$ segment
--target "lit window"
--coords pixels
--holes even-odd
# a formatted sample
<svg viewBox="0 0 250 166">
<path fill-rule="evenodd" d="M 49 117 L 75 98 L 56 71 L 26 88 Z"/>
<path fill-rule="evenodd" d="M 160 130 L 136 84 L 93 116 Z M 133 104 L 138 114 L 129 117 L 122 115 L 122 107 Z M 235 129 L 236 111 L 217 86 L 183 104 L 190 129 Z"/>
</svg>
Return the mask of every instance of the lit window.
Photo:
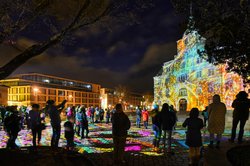
<svg viewBox="0 0 250 166">
<path fill-rule="evenodd" d="M 202 71 L 198 71 L 196 74 L 197 79 L 198 78 L 201 78 L 202 76 Z"/>
<path fill-rule="evenodd" d="M 187 89 L 185 88 L 181 88 L 179 92 L 179 96 L 187 96 Z"/>
<path fill-rule="evenodd" d="M 214 69 L 208 69 L 208 76 L 213 76 L 214 74 Z"/>
</svg>

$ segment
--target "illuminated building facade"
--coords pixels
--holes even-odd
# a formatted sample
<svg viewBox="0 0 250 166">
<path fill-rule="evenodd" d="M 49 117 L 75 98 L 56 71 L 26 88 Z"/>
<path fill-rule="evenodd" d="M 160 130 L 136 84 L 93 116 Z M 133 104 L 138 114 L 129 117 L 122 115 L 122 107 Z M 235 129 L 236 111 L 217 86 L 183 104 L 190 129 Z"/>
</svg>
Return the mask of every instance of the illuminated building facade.
<svg viewBox="0 0 250 166">
<path fill-rule="evenodd" d="M 180 40 L 177 41 L 177 54 L 174 59 L 165 63 L 164 64 L 161 71 L 158 75 L 154 77 L 154 102 L 161 105 L 166 102 L 170 104 L 170 105 L 174 105 L 177 110 L 182 111 L 189 111 L 191 108 L 196 107 L 202 110 L 212 101 L 212 97 L 215 93 L 221 95 L 221 99 L 230 109 L 232 101 L 235 99 L 236 94 L 241 90 L 243 90 L 243 82 L 240 76 L 236 74 L 232 73 L 228 73 L 226 70 L 226 65 L 220 65 L 216 66 L 199 57 L 197 50 L 204 50 L 205 39 L 201 37 L 195 29 L 188 29 Z"/>
<path fill-rule="evenodd" d="M 0 86 L 0 106 L 3 105 L 7 105 L 8 97 L 8 87 L 6 86 Z"/>
<path fill-rule="evenodd" d="M 128 92 L 128 94 L 124 97 L 123 101 L 119 101 L 119 98 L 115 95 L 115 91 L 116 90 L 107 88 L 103 88 L 100 90 L 101 106 L 102 108 L 106 108 L 110 107 L 115 106 L 115 104 L 123 102 L 124 106 L 125 106 L 125 110 L 127 110 L 135 108 L 137 106 L 141 106 L 143 103 L 143 95 L 139 94 L 140 93 Z"/>
<path fill-rule="evenodd" d="M 1 80 L 0 84 L 3 85 L 9 86 L 8 93 L 8 105 L 16 105 L 20 106 L 22 105 L 27 106 L 33 103 L 37 103 L 41 105 L 41 106 L 45 106 L 47 100 L 54 100 L 58 104 L 64 100 L 68 100 L 66 107 L 67 106 L 84 105 L 87 107 L 92 106 L 100 106 L 100 85 L 96 84 L 79 81 L 57 77 L 41 74 L 33 73 L 31 74 L 22 74 L 14 76 L 5 80 Z"/>
</svg>

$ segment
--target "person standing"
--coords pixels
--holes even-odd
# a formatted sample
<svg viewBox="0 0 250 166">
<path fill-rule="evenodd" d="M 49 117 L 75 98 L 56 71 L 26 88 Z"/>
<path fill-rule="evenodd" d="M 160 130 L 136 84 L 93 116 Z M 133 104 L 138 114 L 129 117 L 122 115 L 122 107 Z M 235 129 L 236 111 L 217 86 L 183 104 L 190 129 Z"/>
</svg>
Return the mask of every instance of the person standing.
<svg viewBox="0 0 250 166">
<path fill-rule="evenodd" d="M 46 109 L 49 115 L 51 121 L 52 131 L 51 147 L 56 148 L 58 147 L 59 139 L 60 139 L 61 129 L 61 119 L 60 114 L 64 107 L 66 102 L 68 101 L 64 100 L 60 105 L 56 106 L 54 101 L 53 100 L 49 100 L 48 102 L 47 100 L 47 107 Z"/>
<path fill-rule="evenodd" d="M 105 113 L 103 109 L 101 107 L 100 110 L 100 120 L 101 124 L 104 118 L 104 113 Z"/>
<path fill-rule="evenodd" d="M 18 115 L 17 106 L 9 106 L 11 107 L 6 107 L 7 112 L 6 113 L 7 115 L 4 121 L 4 127 L 9 137 L 7 144 L 7 148 L 9 148 L 13 149 L 18 148 L 18 147 L 15 142 L 17 138 L 18 134 L 18 133 L 21 129 L 20 126 L 20 122 L 21 118 Z"/>
<path fill-rule="evenodd" d="M 124 156 L 125 146 L 126 144 L 127 132 L 130 128 L 130 121 L 128 117 L 123 111 L 122 105 L 121 104 L 117 104 L 115 108 L 116 110 L 117 111 L 113 114 L 112 123 L 112 131 L 114 146 L 114 165 L 119 165 L 123 163 L 124 163 Z"/>
<path fill-rule="evenodd" d="M 208 105 L 207 107 L 206 105 L 205 110 L 203 110 L 202 114 L 204 121 L 204 127 L 208 126 L 207 125 L 207 122 L 209 117 L 208 112 Z"/>
<path fill-rule="evenodd" d="M 110 120 L 111 113 L 109 108 L 107 109 L 106 110 L 106 124 L 109 124 Z"/>
<path fill-rule="evenodd" d="M 159 145 L 161 137 L 161 128 L 160 117 L 159 110 L 158 106 L 154 106 L 154 109 L 152 111 L 152 128 L 154 135 L 153 144 L 155 153 L 156 152 L 160 152 L 159 149 Z"/>
<path fill-rule="evenodd" d="M 160 117 L 161 127 L 163 131 L 163 146 L 165 152 L 166 148 L 166 140 L 167 134 L 168 136 L 167 140 L 168 144 L 167 152 L 170 153 L 171 153 L 172 136 L 172 134 L 173 128 L 176 122 L 177 121 L 176 116 L 174 112 L 170 111 L 169 106 L 167 103 L 164 103 L 162 107 L 162 109 L 160 113 Z"/>
<path fill-rule="evenodd" d="M 71 116 L 66 117 L 69 119 L 64 123 L 65 133 L 64 132 L 65 136 L 65 137 L 67 141 L 67 148 L 68 150 L 72 150 L 74 147 L 75 146 L 74 141 L 74 118 Z"/>
<path fill-rule="evenodd" d="M 32 110 L 29 111 L 29 115 L 30 125 L 32 131 L 33 141 L 33 147 L 37 147 L 36 146 L 38 144 L 39 145 L 40 144 L 41 136 L 42 129 L 41 128 L 41 118 L 39 110 L 40 106 L 37 104 L 33 104 L 32 106 Z M 38 140 L 35 139 L 38 138 Z M 37 142 L 37 143 L 36 145 L 36 140 Z"/>
<path fill-rule="evenodd" d="M 140 108 L 138 107 L 140 106 L 137 106 L 136 111 L 136 125 L 139 129 L 141 124 L 141 119 L 142 113 Z"/>
<path fill-rule="evenodd" d="M 95 121 L 94 120 L 95 114 L 95 110 L 93 106 L 91 106 L 91 122 L 94 123 Z"/>
<path fill-rule="evenodd" d="M 208 130 L 210 134 L 210 142 L 209 147 L 212 148 L 214 147 L 215 135 L 215 134 L 217 135 L 216 142 L 216 148 L 220 148 L 220 144 L 221 138 L 225 128 L 225 120 L 226 110 L 226 106 L 225 104 L 221 102 L 220 96 L 216 94 L 216 95 L 213 96 L 213 103 L 209 105 L 208 110 L 209 117 L 208 122 Z"/>
<path fill-rule="evenodd" d="M 88 121 L 86 113 L 86 110 L 84 106 L 81 106 L 80 109 L 80 115 L 78 116 L 81 116 L 80 126 L 81 132 L 81 139 L 84 139 L 85 137 L 88 138 L 89 129 L 88 128 Z M 85 132 L 86 130 L 86 135 L 84 134 Z M 79 130 L 78 132 L 80 132 Z"/>
<path fill-rule="evenodd" d="M 248 99 L 248 94 L 244 91 L 242 91 L 238 93 L 235 100 L 233 101 L 232 106 L 234 108 L 233 117 L 233 123 L 232 128 L 231 139 L 229 139 L 230 142 L 234 142 L 236 135 L 236 131 L 238 123 L 240 123 L 240 129 L 238 137 L 238 143 L 241 144 L 243 140 L 244 131 L 244 127 L 249 117 L 250 99 Z"/>
<path fill-rule="evenodd" d="M 189 155 L 190 165 L 198 165 L 200 157 L 200 148 L 202 145 L 202 141 L 201 130 L 203 127 L 203 123 L 202 119 L 199 118 L 199 112 L 198 108 L 192 108 L 189 115 L 189 118 L 186 119 L 183 124 L 183 127 L 187 127 L 186 138 L 186 145 L 189 146 Z"/>
<path fill-rule="evenodd" d="M 144 108 L 144 110 L 142 112 L 142 116 L 143 120 L 144 128 L 147 129 L 148 125 L 149 114 L 146 108 Z"/>
</svg>

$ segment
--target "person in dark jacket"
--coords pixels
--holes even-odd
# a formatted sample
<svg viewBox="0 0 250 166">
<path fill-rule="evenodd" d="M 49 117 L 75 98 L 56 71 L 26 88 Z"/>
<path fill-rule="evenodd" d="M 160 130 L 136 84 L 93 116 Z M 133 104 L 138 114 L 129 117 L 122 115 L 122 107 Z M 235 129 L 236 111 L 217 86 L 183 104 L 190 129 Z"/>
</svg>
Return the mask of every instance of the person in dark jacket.
<svg viewBox="0 0 250 166">
<path fill-rule="evenodd" d="M 136 111 L 136 125 L 139 129 L 141 126 L 141 120 L 142 112 L 139 106 L 137 106 Z"/>
<path fill-rule="evenodd" d="M 7 115 L 4 121 L 4 127 L 9 137 L 7 144 L 7 148 L 9 148 L 13 149 L 18 148 L 18 147 L 15 142 L 18 135 L 18 133 L 21 129 L 20 126 L 20 122 L 21 118 L 18 115 L 17 106 L 11 106 L 6 108 L 7 112 L 6 113 Z"/>
<path fill-rule="evenodd" d="M 75 145 L 74 142 L 74 120 L 73 116 L 69 116 L 68 118 L 67 116 L 68 120 L 64 123 L 65 133 L 64 132 L 65 136 L 65 137 L 67 141 L 67 148 L 68 150 L 72 150 L 72 147 L 73 149 Z"/>
<path fill-rule="evenodd" d="M 162 107 L 162 109 L 160 113 L 160 117 L 161 127 L 163 131 L 163 142 L 164 146 L 163 147 L 165 152 L 166 144 L 166 139 L 168 133 L 168 145 L 167 152 L 170 153 L 171 153 L 172 134 L 173 128 L 176 122 L 177 121 L 176 116 L 174 112 L 170 111 L 169 106 L 167 103 L 164 103 Z"/>
<path fill-rule="evenodd" d="M 59 139 L 60 139 L 61 129 L 61 119 L 60 115 L 65 105 L 66 101 L 65 99 L 60 105 L 56 106 L 54 101 L 53 100 L 49 100 L 48 102 L 47 100 L 47 107 L 46 109 L 49 115 L 51 121 L 52 131 L 51 147 L 56 148 L 58 147 Z"/>
<path fill-rule="evenodd" d="M 88 122 L 86 112 L 86 110 L 84 106 L 82 106 L 79 108 L 79 112 L 77 114 L 77 118 L 79 121 L 79 130 L 77 132 L 78 135 L 80 135 L 80 129 L 81 131 L 81 139 L 84 139 L 86 135 L 86 139 L 87 138 L 88 138 L 89 129 L 88 128 Z M 86 134 L 85 136 L 84 134 L 86 130 Z"/>
<path fill-rule="evenodd" d="M 109 108 L 105 110 L 106 112 L 106 124 L 109 124 L 111 115 L 110 109 Z"/>
<path fill-rule="evenodd" d="M 203 127 L 203 123 L 202 119 L 199 118 L 199 112 L 198 108 L 192 108 L 190 112 L 190 117 L 185 120 L 183 124 L 183 127 L 187 127 L 186 138 L 186 145 L 189 146 L 189 153 L 190 165 L 198 165 L 198 164 L 200 157 L 200 148 L 202 145 L 202 141 L 201 130 Z"/>
<path fill-rule="evenodd" d="M 122 105 L 121 104 L 117 104 L 115 108 L 116 110 L 114 114 L 113 113 L 112 124 L 112 131 L 114 146 L 114 164 L 117 165 L 121 164 L 125 161 L 123 160 L 125 148 L 126 142 L 127 132 L 130 128 L 130 121 L 128 117 L 123 111 Z"/>
<path fill-rule="evenodd" d="M 39 110 L 40 106 L 37 104 L 33 104 L 32 106 L 32 110 L 29 111 L 29 115 L 30 125 L 32 131 L 33 141 L 33 147 L 36 147 L 37 143 L 36 145 L 36 139 L 38 135 L 38 139 L 37 141 L 38 145 L 40 144 L 41 136 L 42 129 L 41 128 L 41 119 Z"/>
<path fill-rule="evenodd" d="M 160 117 L 159 110 L 158 106 L 154 106 L 154 108 L 151 112 L 153 113 L 151 113 L 152 117 L 152 127 L 154 135 L 153 143 L 154 147 L 154 151 L 157 152 L 159 152 L 159 145 L 161 137 L 161 128 Z"/>
<path fill-rule="evenodd" d="M 208 112 L 208 105 L 207 107 L 206 105 L 205 110 L 203 110 L 202 114 L 204 121 L 204 127 L 208 126 L 207 125 L 207 122 L 209 117 Z"/>
<path fill-rule="evenodd" d="M 248 94 L 244 91 L 242 91 L 238 93 L 235 100 L 233 101 L 232 106 L 234 108 L 233 117 L 233 121 L 231 137 L 230 142 L 234 142 L 236 135 L 236 129 L 239 122 L 240 124 L 240 129 L 238 137 L 238 143 L 242 143 L 243 139 L 244 131 L 244 127 L 249 117 L 250 99 L 248 99 Z"/>
</svg>

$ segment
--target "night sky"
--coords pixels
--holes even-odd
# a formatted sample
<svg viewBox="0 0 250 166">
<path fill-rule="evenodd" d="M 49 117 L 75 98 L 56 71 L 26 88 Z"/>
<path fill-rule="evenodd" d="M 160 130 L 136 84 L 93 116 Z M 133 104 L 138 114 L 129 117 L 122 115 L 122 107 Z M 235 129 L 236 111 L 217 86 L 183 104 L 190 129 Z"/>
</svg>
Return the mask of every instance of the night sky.
<svg viewBox="0 0 250 166">
<path fill-rule="evenodd" d="M 153 93 L 153 78 L 159 71 L 163 63 L 172 59 L 176 53 L 176 41 L 181 38 L 183 31 L 180 25 L 183 21 L 175 12 L 169 0 L 155 0 L 155 6 L 140 13 L 141 17 L 137 24 L 130 25 L 122 24 L 108 25 L 106 29 L 98 25 L 87 29 L 83 29 L 77 32 L 74 36 L 67 40 L 62 45 L 51 48 L 43 54 L 31 60 L 17 70 L 14 74 L 19 73 L 37 72 L 47 74 L 90 82 L 99 83 L 104 87 L 113 88 L 119 84 L 126 86 L 131 90 L 137 92 L 149 92 Z M 20 36 L 16 40 L 18 50 L 6 44 L 0 45 L 0 65 L 2 65 L 17 54 L 19 49 L 25 48 L 46 36 L 47 31 L 38 27 L 31 28 Z"/>
</svg>

